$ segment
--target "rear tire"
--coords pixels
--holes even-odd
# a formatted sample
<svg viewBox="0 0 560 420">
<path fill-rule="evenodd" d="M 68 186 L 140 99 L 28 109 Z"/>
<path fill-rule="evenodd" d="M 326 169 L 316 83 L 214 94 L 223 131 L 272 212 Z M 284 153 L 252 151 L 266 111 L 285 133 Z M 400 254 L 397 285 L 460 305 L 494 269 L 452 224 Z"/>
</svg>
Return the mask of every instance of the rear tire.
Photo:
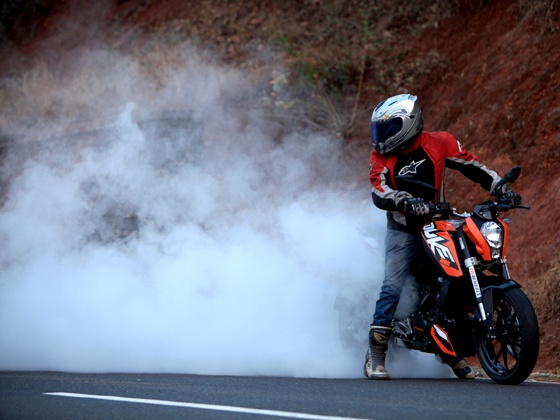
<svg viewBox="0 0 560 420">
<path fill-rule="evenodd" d="M 507 290 L 497 289 L 493 290 L 493 326 L 495 330 L 496 338 L 490 339 L 481 336 L 477 338 L 476 345 L 477 354 L 482 367 L 488 376 L 497 383 L 501 384 L 516 385 L 522 383 L 531 373 L 536 363 L 539 351 L 539 333 L 537 317 L 530 301 L 523 291 L 517 288 L 512 288 Z"/>
</svg>

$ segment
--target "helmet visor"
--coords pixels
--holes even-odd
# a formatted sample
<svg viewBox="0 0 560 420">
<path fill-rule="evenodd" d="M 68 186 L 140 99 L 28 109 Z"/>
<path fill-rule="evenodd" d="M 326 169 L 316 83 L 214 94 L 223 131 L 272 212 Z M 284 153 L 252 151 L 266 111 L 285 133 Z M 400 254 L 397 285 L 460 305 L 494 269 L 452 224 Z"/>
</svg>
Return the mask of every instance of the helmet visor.
<svg viewBox="0 0 560 420">
<path fill-rule="evenodd" d="M 398 117 L 385 121 L 372 123 L 371 126 L 373 141 L 374 145 L 376 145 L 383 142 L 397 134 L 403 127 L 403 122 L 402 118 Z"/>
</svg>

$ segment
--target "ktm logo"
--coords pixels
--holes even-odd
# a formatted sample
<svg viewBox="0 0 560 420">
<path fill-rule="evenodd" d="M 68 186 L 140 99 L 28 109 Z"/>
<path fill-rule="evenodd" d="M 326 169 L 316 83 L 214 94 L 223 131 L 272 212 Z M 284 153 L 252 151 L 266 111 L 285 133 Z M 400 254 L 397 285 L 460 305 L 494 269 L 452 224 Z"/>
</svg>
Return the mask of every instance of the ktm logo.
<svg viewBox="0 0 560 420">
<path fill-rule="evenodd" d="M 404 167 L 399 171 L 398 175 L 401 176 L 409 174 L 416 174 L 417 172 L 417 168 L 427 159 L 424 159 L 418 162 L 414 161 L 413 161 L 408 165 Z"/>
</svg>

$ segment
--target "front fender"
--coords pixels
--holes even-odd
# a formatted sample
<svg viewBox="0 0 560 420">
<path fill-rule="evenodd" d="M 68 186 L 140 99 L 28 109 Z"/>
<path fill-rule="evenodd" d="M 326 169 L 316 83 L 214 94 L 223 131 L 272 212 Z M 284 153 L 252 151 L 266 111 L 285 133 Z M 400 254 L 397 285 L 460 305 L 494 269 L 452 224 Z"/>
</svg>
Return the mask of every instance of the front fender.
<svg viewBox="0 0 560 420">
<path fill-rule="evenodd" d="M 520 284 L 513 280 L 509 279 L 498 285 L 491 285 L 482 287 L 481 290 L 484 305 L 486 308 L 487 303 L 492 304 L 492 294 L 493 290 L 497 289 L 506 290 L 514 287 L 521 288 Z M 491 299 L 488 302 L 487 299 Z"/>
<path fill-rule="evenodd" d="M 493 327 L 493 291 L 497 289 L 505 290 L 517 287 L 517 288 L 521 288 L 521 285 L 513 280 L 509 279 L 498 285 L 491 285 L 481 288 L 482 300 L 486 314 L 486 323 L 487 330 Z"/>
</svg>

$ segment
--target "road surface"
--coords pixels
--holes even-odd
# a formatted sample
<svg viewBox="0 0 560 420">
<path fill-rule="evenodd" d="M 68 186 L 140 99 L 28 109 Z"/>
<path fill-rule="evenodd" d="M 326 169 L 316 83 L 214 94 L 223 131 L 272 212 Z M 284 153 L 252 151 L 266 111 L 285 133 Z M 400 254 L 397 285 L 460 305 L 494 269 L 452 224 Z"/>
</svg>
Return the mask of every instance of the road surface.
<svg viewBox="0 0 560 420">
<path fill-rule="evenodd" d="M 388 381 L 369 381 L 365 379 L 309 379 L 305 378 L 208 376 L 179 374 L 79 374 L 48 372 L 0 372 L 0 419 L 7 419 L 214 419 L 220 420 L 233 419 L 292 419 L 329 420 L 353 418 L 360 419 L 392 419 L 399 418 L 432 419 L 441 418 L 474 419 L 496 418 L 503 419 L 560 419 L 560 384 L 527 381 L 519 386 L 498 385 L 489 380 L 477 378 L 473 381 L 462 381 L 458 379 L 396 379 Z"/>
</svg>

